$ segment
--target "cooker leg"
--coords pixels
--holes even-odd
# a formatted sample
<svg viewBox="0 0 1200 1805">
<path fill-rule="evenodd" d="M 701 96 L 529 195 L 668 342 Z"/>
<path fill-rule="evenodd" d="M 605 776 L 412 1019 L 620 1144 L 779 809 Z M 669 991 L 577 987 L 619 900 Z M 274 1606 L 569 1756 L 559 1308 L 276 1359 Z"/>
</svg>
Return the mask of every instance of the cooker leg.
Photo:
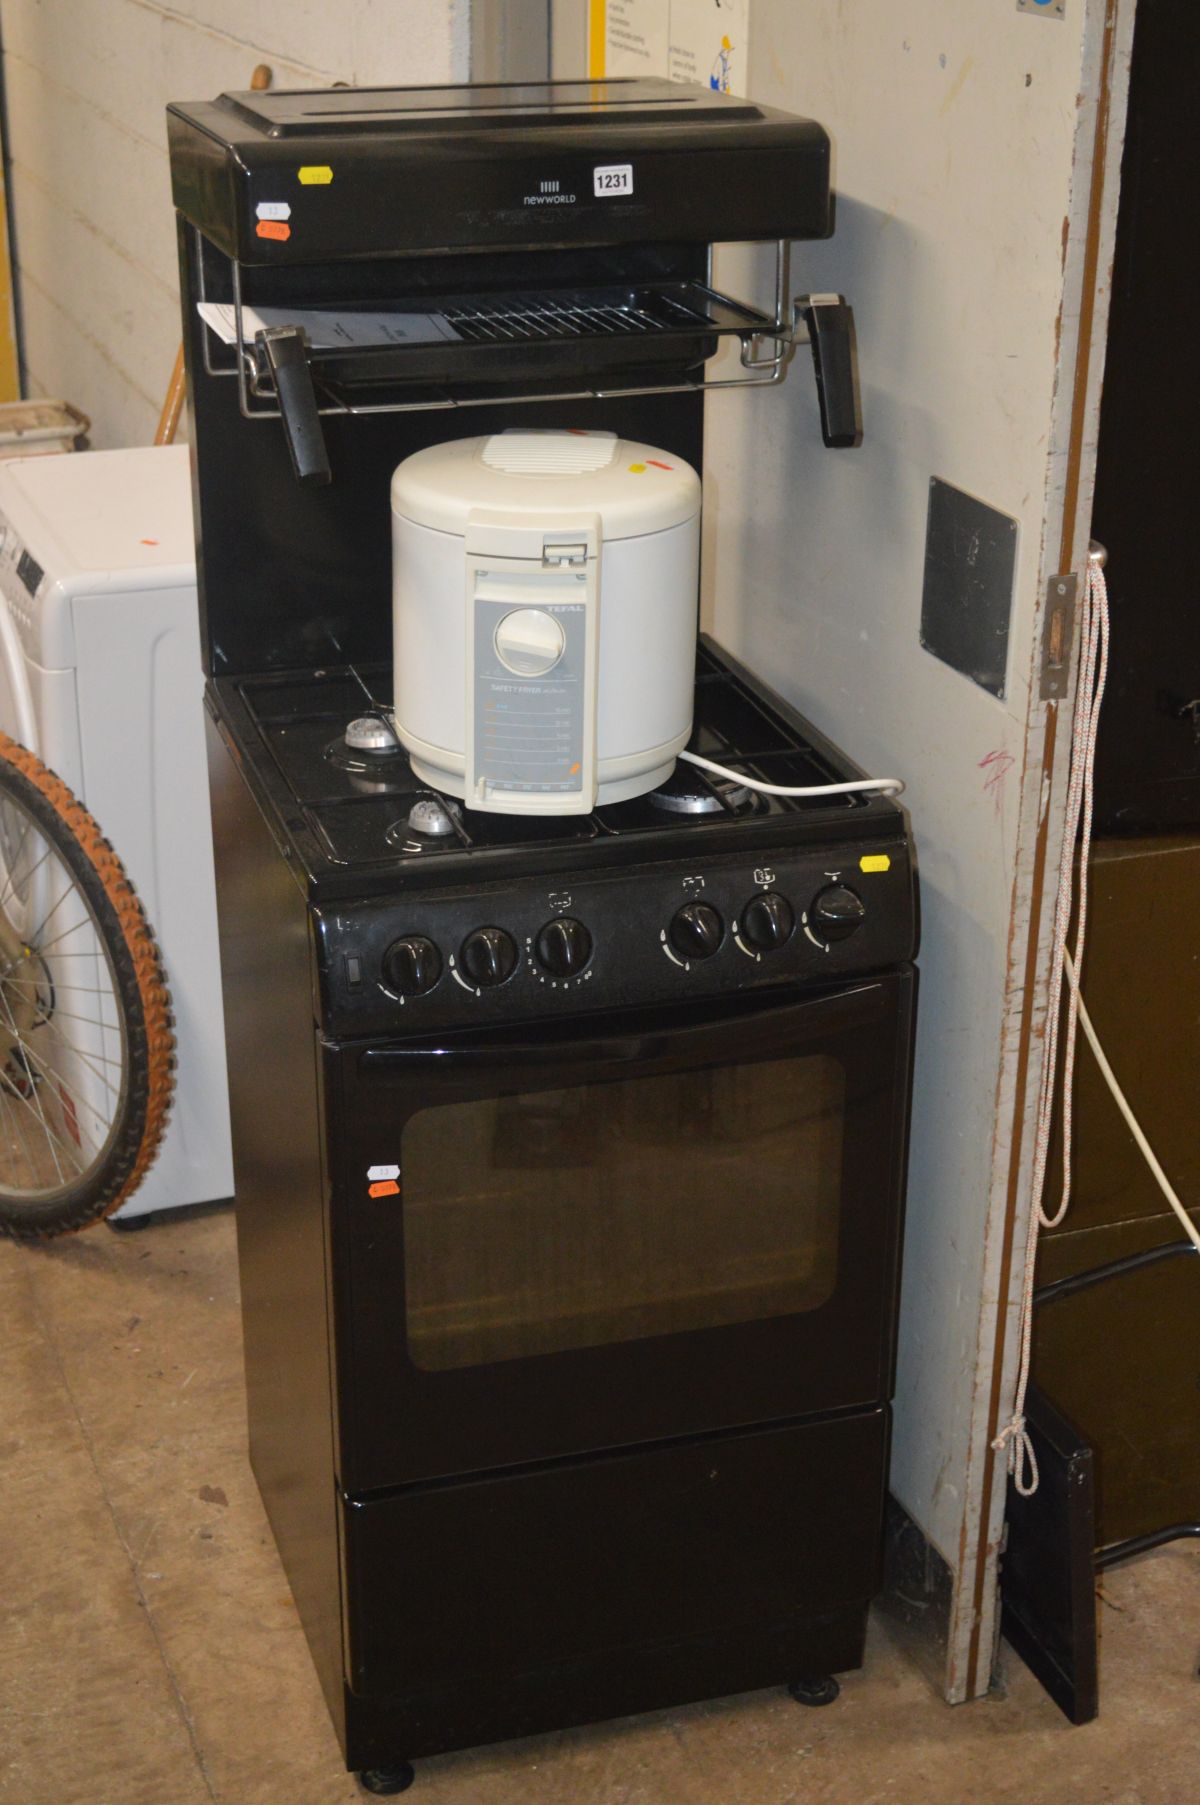
<svg viewBox="0 0 1200 1805">
<path fill-rule="evenodd" d="M 363 1790 L 374 1795 L 397 1795 L 408 1790 L 415 1778 L 414 1770 L 411 1764 L 403 1763 L 394 1768 L 362 1770 L 358 1777 Z"/>
<path fill-rule="evenodd" d="M 831 1704 L 838 1698 L 840 1691 L 839 1681 L 830 1675 L 793 1681 L 788 1688 L 791 1697 L 797 1702 L 812 1707 L 818 1707 Z"/>
</svg>

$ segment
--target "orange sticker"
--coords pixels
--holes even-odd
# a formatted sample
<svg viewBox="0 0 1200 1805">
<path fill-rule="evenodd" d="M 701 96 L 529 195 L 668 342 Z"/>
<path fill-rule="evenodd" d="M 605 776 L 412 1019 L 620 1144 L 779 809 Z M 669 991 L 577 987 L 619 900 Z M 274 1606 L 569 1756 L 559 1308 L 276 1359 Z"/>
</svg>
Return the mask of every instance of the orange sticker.
<svg viewBox="0 0 1200 1805">
<path fill-rule="evenodd" d="M 267 219 L 262 219 L 257 222 L 256 232 L 259 237 L 283 241 L 289 240 L 291 233 L 291 228 L 286 222 Z"/>
<path fill-rule="evenodd" d="M 674 467 L 657 459 L 649 458 L 647 463 L 665 471 L 672 471 Z"/>
<path fill-rule="evenodd" d="M 160 542 L 156 539 L 148 538 L 144 538 L 139 542 L 143 545 L 148 546 L 158 546 Z"/>
<path fill-rule="evenodd" d="M 580 772 L 581 766 L 579 762 L 575 762 L 570 766 L 569 775 L 574 776 Z"/>
<path fill-rule="evenodd" d="M 398 1195 L 400 1191 L 400 1185 L 392 1180 L 373 1182 L 369 1187 L 369 1195 L 373 1198 L 387 1196 Z"/>
</svg>

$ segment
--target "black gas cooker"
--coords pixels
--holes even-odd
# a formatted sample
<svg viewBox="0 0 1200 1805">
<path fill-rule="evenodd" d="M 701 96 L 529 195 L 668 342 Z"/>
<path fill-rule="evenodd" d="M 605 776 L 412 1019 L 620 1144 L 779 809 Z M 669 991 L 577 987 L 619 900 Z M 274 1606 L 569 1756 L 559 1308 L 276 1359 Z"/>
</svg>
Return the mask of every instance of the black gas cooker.
<svg viewBox="0 0 1200 1805">
<path fill-rule="evenodd" d="M 782 982 L 822 982 L 901 963 L 913 955 L 915 926 L 906 820 L 897 803 L 879 794 L 798 798 L 764 795 L 681 764 L 662 790 L 580 816 L 526 817 L 472 811 L 422 785 L 387 729 L 391 674 L 387 666 L 347 667 L 214 682 L 211 702 L 314 910 L 321 979 L 322 1026 L 337 1034 L 401 1033 L 529 1019 L 545 1013 L 720 995 Z M 698 650 L 693 750 L 761 782 L 802 786 L 851 780 L 863 773 L 717 645 L 705 638 Z M 345 730 L 353 721 L 361 737 L 382 740 L 380 751 L 349 744 Z"/>
<path fill-rule="evenodd" d="M 789 245 L 830 231 L 829 137 L 820 126 L 695 84 L 610 83 L 226 96 L 169 110 L 192 439 L 198 570 L 252 1462 L 346 1758 L 376 1793 L 402 1790 L 415 1756 L 792 1681 L 799 1699 L 829 1700 L 828 1674 L 860 1665 L 882 1544 L 915 988 L 912 860 L 905 813 L 885 796 L 765 797 L 681 765 L 663 793 L 560 819 L 475 813 L 423 787 L 389 737 L 393 471 L 415 451 L 510 425 L 605 429 L 702 466 L 709 359 L 732 334 L 750 386 L 782 381 L 803 320 L 812 346 L 827 445 L 860 440 L 849 309 L 838 297 L 791 296 Z M 861 780 L 864 774 L 715 645 L 700 644 L 692 750 L 757 781 L 792 786 Z M 289 324 L 253 338 L 245 308 L 443 314 L 452 335 L 325 348 Z M 767 312 L 712 289 L 712 247 L 731 239 L 775 246 L 775 306 Z M 240 351 L 205 324 L 210 302 L 233 309 Z"/>
</svg>

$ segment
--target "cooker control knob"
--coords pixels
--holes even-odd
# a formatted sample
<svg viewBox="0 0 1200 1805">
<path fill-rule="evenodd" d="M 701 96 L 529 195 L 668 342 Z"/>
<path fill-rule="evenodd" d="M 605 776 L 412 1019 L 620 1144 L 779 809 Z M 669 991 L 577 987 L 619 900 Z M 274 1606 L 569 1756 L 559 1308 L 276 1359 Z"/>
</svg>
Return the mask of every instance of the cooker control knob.
<svg viewBox="0 0 1200 1805">
<path fill-rule="evenodd" d="M 495 629 L 494 642 L 496 652 L 502 664 L 516 676 L 535 677 L 548 673 L 561 660 L 565 647 L 565 635 L 562 627 L 555 617 L 544 610 L 522 607 L 506 614 Z"/>
<path fill-rule="evenodd" d="M 816 938 L 827 944 L 846 939 L 860 927 L 865 917 L 865 907 L 860 897 L 851 889 L 842 885 L 830 885 L 819 892 L 813 901 L 809 913 L 809 925 Z"/>
<path fill-rule="evenodd" d="M 795 920 L 793 908 L 785 897 L 775 891 L 766 891 L 757 895 L 746 904 L 742 912 L 739 928 L 741 938 L 753 950 L 760 953 L 771 952 L 783 946 L 789 939 L 793 931 Z"/>
<path fill-rule="evenodd" d="M 682 906 L 675 915 L 668 931 L 670 943 L 677 955 L 689 961 L 708 958 L 717 952 L 724 936 L 724 924 L 716 908 L 704 901 L 693 901 Z"/>
<path fill-rule="evenodd" d="M 383 958 L 383 975 L 388 988 L 396 994 L 405 997 L 425 994 L 437 984 L 442 972 L 442 958 L 436 945 L 428 937 L 413 934 L 401 937 L 390 945 Z"/>
<path fill-rule="evenodd" d="M 582 971 L 590 959 L 593 948 L 591 933 L 583 923 L 571 917 L 559 917 L 545 924 L 537 935 L 535 949 L 538 962 L 554 976 L 565 978 Z"/>
<path fill-rule="evenodd" d="M 499 927 L 485 926 L 472 931 L 463 941 L 459 954 L 461 968 L 472 985 L 483 988 L 495 987 L 508 979 L 516 967 L 518 956 L 517 946 L 510 935 Z"/>
</svg>

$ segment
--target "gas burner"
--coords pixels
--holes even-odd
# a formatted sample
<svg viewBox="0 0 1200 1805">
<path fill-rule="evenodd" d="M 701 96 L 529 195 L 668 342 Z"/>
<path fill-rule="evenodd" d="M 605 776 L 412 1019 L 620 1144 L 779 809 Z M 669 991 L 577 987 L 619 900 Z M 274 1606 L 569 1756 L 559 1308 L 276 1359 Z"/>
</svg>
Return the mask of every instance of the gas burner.
<svg viewBox="0 0 1200 1805">
<path fill-rule="evenodd" d="M 398 753 L 401 749 L 395 730 L 383 715 L 365 715 L 356 717 L 349 722 L 344 733 L 344 744 L 351 753 L 378 756 Z"/>
<path fill-rule="evenodd" d="M 436 793 L 431 792 L 418 795 L 406 814 L 386 828 L 384 838 L 388 845 L 405 854 L 416 854 L 443 849 L 452 844 L 456 846 L 465 840 L 462 828 L 462 808 L 460 804 Z"/>
<path fill-rule="evenodd" d="M 355 715 L 354 720 L 346 721 L 345 746 L 353 753 L 399 753 L 401 746 L 391 722 L 381 715 Z"/>
<path fill-rule="evenodd" d="M 390 725 L 382 716 L 361 716 L 351 721 L 343 734 L 325 746 L 324 757 L 337 769 L 347 774 L 354 789 L 364 794 L 384 793 L 408 786 L 411 780 L 406 756 Z"/>
<path fill-rule="evenodd" d="M 709 784 L 691 769 L 677 765 L 670 778 L 649 796 L 649 801 L 654 807 L 676 815 L 701 816 L 727 812 L 736 814 L 746 811 L 754 805 L 754 794 L 747 786 L 724 781 Z"/>
<path fill-rule="evenodd" d="M 444 838 L 454 833 L 456 823 L 461 817 L 461 808 L 455 803 L 449 802 L 436 795 L 420 797 L 414 804 L 407 817 L 407 827 L 412 832 L 428 838 Z"/>
</svg>

